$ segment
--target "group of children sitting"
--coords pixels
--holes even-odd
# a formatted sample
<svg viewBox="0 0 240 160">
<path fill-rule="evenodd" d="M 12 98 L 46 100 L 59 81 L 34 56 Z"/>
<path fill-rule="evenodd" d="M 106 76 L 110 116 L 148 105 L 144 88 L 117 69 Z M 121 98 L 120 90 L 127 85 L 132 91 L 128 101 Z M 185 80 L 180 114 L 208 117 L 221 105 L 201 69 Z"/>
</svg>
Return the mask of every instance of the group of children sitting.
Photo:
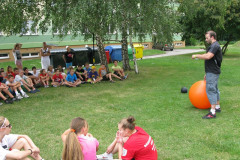
<svg viewBox="0 0 240 160">
<path fill-rule="evenodd" d="M 24 67 L 22 71 L 17 68 L 13 68 L 10 66 L 7 67 L 7 71 L 5 73 L 4 68 L 1 68 L 0 73 L 0 96 L 6 104 L 10 104 L 23 98 L 28 98 L 27 93 L 35 93 L 41 91 L 35 88 L 43 86 L 47 89 L 50 85 L 56 87 L 60 86 L 75 87 L 79 86 L 80 84 L 89 83 L 96 83 L 102 81 L 107 81 L 114 82 L 113 77 L 121 80 L 126 79 L 128 75 L 124 73 L 123 69 L 118 65 L 118 61 L 114 61 L 114 65 L 112 67 L 112 72 L 108 72 L 105 65 L 101 65 L 97 73 L 95 65 L 90 67 L 89 63 L 86 63 L 84 66 L 80 65 L 77 66 L 76 70 L 71 66 L 67 69 L 66 74 L 63 69 L 60 65 L 55 69 L 51 66 L 48 67 L 48 70 L 42 69 L 39 72 L 36 67 L 32 67 L 32 71 L 29 71 L 27 67 Z M 0 102 L 0 105 L 4 104 Z M 9 98 L 6 97 L 8 94 Z"/>
</svg>

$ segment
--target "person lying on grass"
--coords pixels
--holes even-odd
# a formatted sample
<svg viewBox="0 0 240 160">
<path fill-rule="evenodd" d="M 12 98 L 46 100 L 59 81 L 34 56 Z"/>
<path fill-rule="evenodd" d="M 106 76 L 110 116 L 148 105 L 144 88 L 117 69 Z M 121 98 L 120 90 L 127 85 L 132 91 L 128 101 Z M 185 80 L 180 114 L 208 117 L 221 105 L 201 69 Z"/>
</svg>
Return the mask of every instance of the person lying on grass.
<svg viewBox="0 0 240 160">
<path fill-rule="evenodd" d="M 118 61 L 116 60 L 113 61 L 114 65 L 112 67 L 112 73 L 124 79 L 126 79 L 128 76 L 128 74 L 125 75 L 124 70 L 118 65 Z"/>
<path fill-rule="evenodd" d="M 118 152 L 119 154 L 119 159 L 130 160 L 134 159 L 135 160 L 157 160 L 158 158 L 156 147 L 153 140 L 150 135 L 149 135 L 141 128 L 137 126 L 135 126 L 135 118 L 132 116 L 127 117 L 129 118 L 125 118 L 121 120 L 118 124 L 118 131 L 117 131 L 115 140 L 112 143 L 107 149 L 105 153 L 101 155 L 97 155 L 98 160 L 99 159 L 112 159 L 113 155 L 114 154 Z"/>
<path fill-rule="evenodd" d="M 41 156 L 40 155 L 40 151 L 39 149 L 27 135 L 24 135 L 10 134 L 12 127 L 8 119 L 2 116 L 0 116 L 0 160 L 25 160 L 29 160 L 31 159 L 27 157 L 30 156 L 36 160 L 43 160 Z"/>
<path fill-rule="evenodd" d="M 66 78 L 65 85 L 71 87 L 76 87 L 80 85 L 81 84 L 81 80 L 77 79 L 77 77 L 75 73 L 74 74 L 74 69 L 72 68 L 70 68 L 70 72 L 67 76 Z"/>
<path fill-rule="evenodd" d="M 63 133 L 61 137 L 64 144 L 63 154 L 62 159 L 65 160 L 96 160 L 96 153 L 98 149 L 99 145 L 99 143 L 97 139 L 92 136 L 92 134 L 88 133 L 89 127 L 87 121 L 82 118 L 78 117 L 73 119 L 70 125 L 70 129 L 68 129 Z"/>
<path fill-rule="evenodd" d="M 14 92 L 17 99 L 22 99 L 24 96 L 24 98 L 28 98 L 29 96 L 25 93 L 21 87 L 21 83 L 19 82 L 17 82 L 15 81 L 13 76 L 11 75 L 9 75 L 6 84 L 9 88 L 10 92 L 12 92 L 12 95 Z"/>
<path fill-rule="evenodd" d="M 64 83 L 63 78 L 59 71 L 59 69 L 55 69 L 55 73 L 52 78 L 53 80 L 54 81 L 50 84 L 54 86 L 52 87 L 57 87 L 65 84 L 65 81 Z"/>
<path fill-rule="evenodd" d="M 118 76 L 112 73 L 107 73 L 107 70 L 104 64 L 103 63 L 99 69 L 99 75 L 102 79 L 104 81 L 110 80 L 110 82 L 114 82 L 112 79 L 112 77 L 114 77 L 120 80 L 121 80 L 123 79 Z"/>
</svg>

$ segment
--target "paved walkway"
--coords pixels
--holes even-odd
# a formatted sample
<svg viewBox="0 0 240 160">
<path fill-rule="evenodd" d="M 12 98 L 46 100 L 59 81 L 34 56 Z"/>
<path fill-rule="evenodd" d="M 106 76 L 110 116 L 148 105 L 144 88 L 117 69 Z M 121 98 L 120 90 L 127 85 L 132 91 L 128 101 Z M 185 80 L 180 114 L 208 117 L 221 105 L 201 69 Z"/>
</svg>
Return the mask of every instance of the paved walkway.
<svg viewBox="0 0 240 160">
<path fill-rule="evenodd" d="M 188 54 L 199 52 L 205 51 L 202 49 L 175 49 L 172 51 L 166 51 L 166 53 L 164 54 L 156 55 L 146 56 L 145 56 L 141 59 L 149 59 L 162 57 L 171 56 L 179 55 Z"/>
</svg>

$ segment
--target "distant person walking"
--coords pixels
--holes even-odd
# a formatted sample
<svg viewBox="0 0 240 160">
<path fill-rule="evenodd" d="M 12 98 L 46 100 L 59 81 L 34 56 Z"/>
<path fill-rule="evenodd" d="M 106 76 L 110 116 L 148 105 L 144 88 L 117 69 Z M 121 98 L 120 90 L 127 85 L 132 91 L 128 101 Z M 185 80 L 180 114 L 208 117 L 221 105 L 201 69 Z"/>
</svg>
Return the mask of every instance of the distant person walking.
<svg viewBox="0 0 240 160">
<path fill-rule="evenodd" d="M 205 73 L 204 80 L 206 80 L 206 90 L 209 101 L 211 105 L 211 109 L 209 113 L 201 118 L 206 119 L 216 118 L 216 112 L 221 112 L 220 105 L 219 100 L 220 102 L 220 99 L 218 87 L 218 82 L 219 76 L 221 72 L 222 55 L 222 51 L 220 45 L 217 41 L 217 36 L 215 32 L 213 31 L 209 31 L 205 34 L 206 42 L 211 45 L 207 48 L 207 53 L 203 54 L 200 54 L 192 55 L 192 59 L 198 58 L 201 59 L 205 60 Z"/>
<path fill-rule="evenodd" d="M 50 50 L 47 45 L 46 42 L 43 42 L 43 48 L 41 48 L 40 53 L 41 57 L 41 61 L 42 69 L 43 69 L 47 70 L 48 68 L 49 65 L 50 67 L 50 54 L 51 56 Z"/>
<path fill-rule="evenodd" d="M 15 61 L 16 66 L 18 69 L 22 69 L 23 68 L 22 65 L 22 53 L 21 55 L 20 50 L 22 46 L 22 44 L 20 43 L 16 43 L 13 50 L 13 54 Z"/>
<path fill-rule="evenodd" d="M 66 67 L 67 69 L 74 64 L 72 64 L 73 61 L 74 53 L 72 49 L 68 46 L 66 46 L 67 52 L 63 55 L 63 59 L 66 64 Z"/>
</svg>

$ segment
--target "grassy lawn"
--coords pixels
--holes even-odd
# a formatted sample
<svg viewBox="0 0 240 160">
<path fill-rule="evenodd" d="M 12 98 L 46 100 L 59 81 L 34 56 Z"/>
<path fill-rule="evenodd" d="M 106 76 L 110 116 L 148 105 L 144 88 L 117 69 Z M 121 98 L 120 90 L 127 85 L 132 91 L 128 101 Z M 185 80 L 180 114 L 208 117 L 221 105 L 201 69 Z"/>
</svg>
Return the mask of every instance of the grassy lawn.
<svg viewBox="0 0 240 160">
<path fill-rule="evenodd" d="M 143 51 L 143 55 L 146 56 L 156 55 L 161 54 L 165 54 L 165 51 L 160 50 L 156 49 L 147 49 Z"/>
<path fill-rule="evenodd" d="M 135 116 L 137 125 L 141 127 L 151 135 L 158 150 L 159 159 L 166 159 L 179 160 L 186 159 L 191 160 L 212 159 L 239 159 L 240 155 L 239 130 L 240 124 L 240 102 L 239 98 L 240 90 L 239 74 L 240 62 L 240 48 L 230 48 L 223 60 L 222 67 L 222 73 L 220 77 L 219 86 L 221 93 L 221 100 L 222 112 L 217 114 L 217 119 L 203 120 L 201 117 L 209 111 L 197 109 L 191 105 L 187 94 L 181 94 L 180 89 L 184 86 L 189 89 L 193 83 L 203 79 L 204 73 L 204 62 L 201 60 L 192 60 L 190 55 L 186 55 L 143 60 L 138 61 L 140 73 L 137 75 L 133 72 L 129 72 L 129 78 L 124 81 L 118 81 L 115 83 L 104 82 L 92 85 L 85 84 L 77 88 L 42 88 L 40 93 L 30 94 L 30 98 L 21 101 L 10 105 L 4 105 L 0 107 L 0 113 L 8 118 L 13 126 L 12 133 L 19 133 L 29 135 L 40 149 L 43 157 L 48 160 L 53 160 L 60 159 L 62 150 L 61 134 L 68 128 L 72 119 L 78 116 L 85 118 L 88 122 L 90 127 L 89 132 L 100 141 L 100 146 L 98 154 L 104 153 L 108 145 L 112 141 L 117 129 L 117 123 L 124 117 L 131 115 Z M 39 60 L 35 61 L 24 61 L 24 64 L 40 66 Z M 13 63 L 1 63 L 0 67 L 8 65 Z"/>
</svg>

